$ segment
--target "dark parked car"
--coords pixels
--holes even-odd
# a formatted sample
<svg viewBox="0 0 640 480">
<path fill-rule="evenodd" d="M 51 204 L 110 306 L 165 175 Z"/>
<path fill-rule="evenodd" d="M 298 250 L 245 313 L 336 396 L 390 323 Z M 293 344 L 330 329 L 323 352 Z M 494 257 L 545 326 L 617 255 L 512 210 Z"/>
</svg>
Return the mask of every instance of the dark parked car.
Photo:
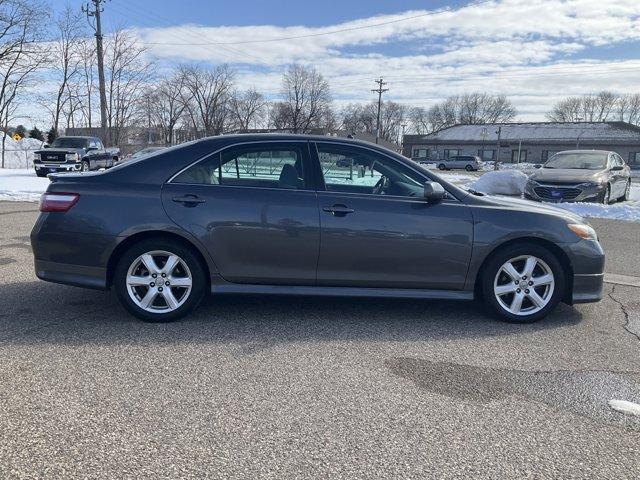
<svg viewBox="0 0 640 480">
<path fill-rule="evenodd" d="M 405 157 L 375 145 L 344 139 L 289 135 L 237 135 L 203 139 L 116 166 L 102 173 L 54 175 L 40 206 L 41 213 L 31 234 L 37 276 L 44 280 L 99 289 L 113 288 L 126 308 L 140 319 L 158 322 L 174 320 L 193 310 L 206 292 L 389 297 L 468 300 L 481 297 L 495 314 L 511 322 L 530 322 L 542 318 L 561 301 L 571 304 L 597 301 L 602 297 L 604 256 L 593 229 L 572 213 L 527 201 L 496 198 L 463 191 Z"/>
<path fill-rule="evenodd" d="M 539 169 L 531 174 L 525 188 L 525 197 L 532 200 L 556 202 L 597 202 L 608 204 L 616 200 L 621 200 L 625 201 L 629 199 L 631 187 L 631 171 L 622 158 L 615 152 L 594 150 L 573 150 L 560 152 L 554 155 Z"/>
<path fill-rule="evenodd" d="M 462 169 L 469 171 L 477 171 L 483 166 L 480 157 L 468 155 L 457 155 L 441 159 L 436 162 L 437 168 L 441 170 Z"/>
<path fill-rule="evenodd" d="M 112 167 L 118 159 L 118 149 L 105 149 L 100 139 L 95 137 L 65 136 L 57 138 L 45 149 L 34 152 L 34 168 L 37 175 L 43 177 L 50 173 L 63 172 L 86 171 Z"/>
</svg>

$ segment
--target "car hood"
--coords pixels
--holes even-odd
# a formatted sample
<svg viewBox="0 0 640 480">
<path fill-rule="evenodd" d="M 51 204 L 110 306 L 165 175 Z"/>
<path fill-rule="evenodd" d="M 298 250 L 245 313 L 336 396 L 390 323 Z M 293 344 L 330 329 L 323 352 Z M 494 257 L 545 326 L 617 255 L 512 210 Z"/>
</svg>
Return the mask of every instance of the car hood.
<svg viewBox="0 0 640 480">
<path fill-rule="evenodd" d="M 539 182 L 577 183 L 592 182 L 599 182 L 606 174 L 606 170 L 569 169 L 540 168 L 532 173 L 529 178 L 532 180 Z"/>
<path fill-rule="evenodd" d="M 473 203 L 491 207 L 500 207 L 515 211 L 519 211 L 531 213 L 536 213 L 564 218 L 572 222 L 581 223 L 587 223 L 583 218 L 576 214 L 564 209 L 555 207 L 548 204 L 525 200 L 526 199 L 490 195 L 478 196 L 469 195 L 468 199 Z"/>
<path fill-rule="evenodd" d="M 83 153 L 85 149 L 81 148 L 49 148 L 45 149 L 38 150 L 34 153 L 40 154 L 53 153 L 53 154 L 68 153 Z"/>
</svg>

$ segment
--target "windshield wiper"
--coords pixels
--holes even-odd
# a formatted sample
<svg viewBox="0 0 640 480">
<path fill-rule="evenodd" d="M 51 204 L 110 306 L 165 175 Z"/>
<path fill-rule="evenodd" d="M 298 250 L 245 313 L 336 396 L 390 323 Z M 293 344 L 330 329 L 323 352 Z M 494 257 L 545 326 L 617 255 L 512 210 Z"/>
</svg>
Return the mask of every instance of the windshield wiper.
<svg viewBox="0 0 640 480">
<path fill-rule="evenodd" d="M 485 196 L 485 194 L 476 190 L 472 189 L 467 189 L 468 192 L 476 196 Z"/>
</svg>

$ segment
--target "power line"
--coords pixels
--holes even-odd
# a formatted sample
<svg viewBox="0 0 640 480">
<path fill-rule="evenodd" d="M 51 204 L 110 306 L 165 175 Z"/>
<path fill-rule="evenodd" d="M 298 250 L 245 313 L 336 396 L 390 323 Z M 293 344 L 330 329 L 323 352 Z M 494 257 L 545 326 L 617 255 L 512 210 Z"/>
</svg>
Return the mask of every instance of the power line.
<svg viewBox="0 0 640 480">
<path fill-rule="evenodd" d="M 493 2 L 493 0 L 484 0 L 482 1 L 474 2 L 467 4 L 456 10 L 442 9 L 421 14 L 409 16 L 398 19 L 366 25 L 342 28 L 325 32 L 321 32 L 292 36 L 262 39 L 231 42 L 199 43 L 182 44 L 169 42 L 146 42 L 152 45 L 189 45 L 194 46 L 217 45 L 233 45 L 246 44 L 267 43 L 284 41 L 324 36 L 353 31 L 379 27 L 411 20 L 418 18 L 436 15 L 446 12 L 448 13 Z"/>
</svg>

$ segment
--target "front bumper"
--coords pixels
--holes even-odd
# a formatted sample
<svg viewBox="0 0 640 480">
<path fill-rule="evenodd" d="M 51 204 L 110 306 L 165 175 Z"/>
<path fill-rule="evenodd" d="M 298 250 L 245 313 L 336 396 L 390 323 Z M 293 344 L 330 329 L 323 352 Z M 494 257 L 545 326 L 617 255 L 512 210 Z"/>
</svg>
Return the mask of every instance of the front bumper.
<svg viewBox="0 0 640 480">
<path fill-rule="evenodd" d="M 561 244 L 562 248 L 569 258 L 573 272 L 569 293 L 564 301 L 570 304 L 598 302 L 603 298 L 603 291 L 605 260 L 605 255 L 600 244 L 596 241 L 590 240 L 581 240 L 575 243 Z"/>
<path fill-rule="evenodd" d="M 525 198 L 532 200 L 548 202 L 590 202 L 599 201 L 606 188 L 606 184 L 599 185 L 569 184 L 534 183 L 528 182 L 525 187 Z"/>
<path fill-rule="evenodd" d="M 62 164 L 48 163 L 34 163 L 34 168 L 36 172 L 56 173 L 59 172 L 72 172 L 81 170 L 81 163 L 66 163 Z"/>
</svg>

